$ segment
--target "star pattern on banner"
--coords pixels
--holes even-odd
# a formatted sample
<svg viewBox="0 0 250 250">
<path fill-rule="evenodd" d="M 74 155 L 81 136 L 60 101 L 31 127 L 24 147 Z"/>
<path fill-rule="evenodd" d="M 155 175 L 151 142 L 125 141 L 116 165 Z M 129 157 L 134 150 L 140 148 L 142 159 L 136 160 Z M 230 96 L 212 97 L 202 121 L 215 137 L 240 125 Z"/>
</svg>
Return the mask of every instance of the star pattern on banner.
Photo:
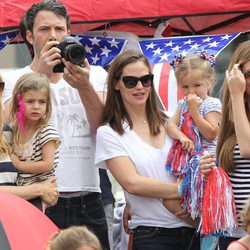
<svg viewBox="0 0 250 250">
<path fill-rule="evenodd" d="M 11 30 L 13 31 L 9 31 L 0 33 L 0 50 L 1 50 L 8 44 L 18 35 L 19 31 L 17 30 Z"/>
<path fill-rule="evenodd" d="M 211 55 L 217 56 L 221 50 L 241 33 L 234 33 L 230 34 L 216 35 L 188 36 L 174 37 L 155 39 L 151 39 L 138 42 L 141 50 L 152 64 L 169 62 L 173 61 L 175 56 L 183 55 L 183 57 L 197 53 L 197 51 L 201 51 L 205 50 Z"/>
<path fill-rule="evenodd" d="M 72 35 L 75 39 L 79 41 L 84 47 L 86 51 L 86 57 L 91 65 L 98 65 L 104 67 L 110 64 L 115 58 L 118 55 L 122 52 L 127 40 L 125 39 L 110 38 L 96 37 L 86 36 Z"/>
</svg>

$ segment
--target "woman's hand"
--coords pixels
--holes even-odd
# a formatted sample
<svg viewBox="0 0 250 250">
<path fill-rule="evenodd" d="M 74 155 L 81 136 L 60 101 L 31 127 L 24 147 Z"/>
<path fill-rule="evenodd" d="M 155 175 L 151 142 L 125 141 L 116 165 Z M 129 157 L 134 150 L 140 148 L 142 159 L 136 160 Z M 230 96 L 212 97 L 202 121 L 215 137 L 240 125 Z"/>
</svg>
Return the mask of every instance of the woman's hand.
<svg viewBox="0 0 250 250">
<path fill-rule="evenodd" d="M 193 219 L 190 214 L 189 214 L 182 210 L 182 211 L 176 213 L 175 216 L 180 219 L 187 223 L 188 224 L 194 227 L 197 227 L 199 221 L 198 217 L 197 219 Z"/>
<path fill-rule="evenodd" d="M 244 75 L 241 71 L 239 67 L 239 64 L 235 64 L 233 68 L 230 72 L 226 71 L 226 79 L 230 93 L 233 96 L 237 94 L 244 95 L 246 88 L 246 81 Z"/>
<path fill-rule="evenodd" d="M 217 165 L 215 163 L 216 161 L 214 155 L 211 153 L 206 153 L 205 155 L 200 158 L 199 166 L 201 171 L 204 175 L 207 175 L 211 170 L 213 168 Z"/>
<path fill-rule="evenodd" d="M 41 193 L 40 197 L 44 203 L 45 202 L 48 206 L 53 206 L 57 203 L 58 197 L 58 193 L 56 181 L 56 177 L 53 177 L 49 179 L 44 181 L 33 184 L 33 185 L 37 185 L 35 186 L 40 189 Z"/>
<path fill-rule="evenodd" d="M 131 234 L 132 232 L 132 231 L 129 227 L 129 222 L 131 218 L 130 208 L 130 204 L 126 203 L 123 214 L 123 223 L 124 229 L 127 234 Z"/>
<path fill-rule="evenodd" d="M 163 205 L 173 214 L 178 218 L 183 221 L 192 226 L 195 227 L 197 226 L 197 220 L 193 220 L 190 215 L 185 212 L 182 207 L 179 200 L 171 200 L 163 199 Z"/>
</svg>

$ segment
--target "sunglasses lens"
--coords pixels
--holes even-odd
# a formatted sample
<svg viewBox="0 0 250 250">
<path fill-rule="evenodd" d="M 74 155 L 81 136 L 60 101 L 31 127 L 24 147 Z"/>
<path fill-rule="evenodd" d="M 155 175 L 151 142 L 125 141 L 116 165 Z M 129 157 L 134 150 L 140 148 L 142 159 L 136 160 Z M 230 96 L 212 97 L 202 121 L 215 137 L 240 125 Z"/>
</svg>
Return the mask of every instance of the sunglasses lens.
<svg viewBox="0 0 250 250">
<path fill-rule="evenodd" d="M 138 78 L 131 76 L 124 76 L 123 79 L 124 84 L 126 87 L 127 88 L 133 88 L 137 85 L 138 79 Z"/>
<path fill-rule="evenodd" d="M 246 78 L 250 78 L 250 71 L 248 71 L 244 73 L 244 75 Z"/>
<path fill-rule="evenodd" d="M 140 78 L 142 79 L 140 79 L 144 87 L 148 87 L 152 85 L 153 81 L 153 74 L 148 74 L 150 75 L 146 75 L 142 77 Z"/>
</svg>

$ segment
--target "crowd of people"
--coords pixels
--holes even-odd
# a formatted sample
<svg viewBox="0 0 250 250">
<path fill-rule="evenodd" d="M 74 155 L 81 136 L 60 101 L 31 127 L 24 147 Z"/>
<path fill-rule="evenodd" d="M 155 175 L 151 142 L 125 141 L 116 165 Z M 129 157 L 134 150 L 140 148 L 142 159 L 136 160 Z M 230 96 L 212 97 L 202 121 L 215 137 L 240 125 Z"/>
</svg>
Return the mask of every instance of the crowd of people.
<svg viewBox="0 0 250 250">
<path fill-rule="evenodd" d="M 171 118 L 158 106 L 157 95 L 154 85 L 154 76 L 147 58 L 140 51 L 128 50 L 118 55 L 106 72 L 102 67 L 89 65 L 86 58 L 81 65 L 75 64 L 63 58 L 58 45 L 62 39 L 70 34 L 70 17 L 64 4 L 54 0 L 44 0 L 31 6 L 24 14 L 20 22 L 20 31 L 32 55 L 31 64 L 21 69 L 10 71 L 0 76 L 0 116 L 0 191 L 10 192 L 29 201 L 45 213 L 61 230 L 51 238 L 46 249 L 81 249 L 104 250 L 113 249 L 113 234 L 114 200 L 107 171 L 109 171 L 123 188 L 126 202 L 123 215 L 124 230 L 132 235 L 132 250 L 174 250 L 201 249 L 201 239 L 197 227 L 197 222 L 184 212 L 180 202 L 182 178 L 166 171 L 166 164 L 174 140 L 178 141 L 182 150 L 189 156 L 196 150 L 196 142 L 182 130 L 187 121 L 185 114 L 188 112 L 197 130 L 200 143 L 208 152 L 199 159 L 199 168 L 205 178 L 216 165 L 221 166 L 227 173 L 232 184 L 238 220 L 238 225 L 231 234 L 219 238 L 219 249 L 250 249 L 249 233 L 249 202 L 241 220 L 240 216 L 249 198 L 250 166 L 249 132 L 250 125 L 250 41 L 243 42 L 236 48 L 226 72 L 223 87 L 222 105 L 219 99 L 209 96 L 215 83 L 215 73 L 209 58 L 203 55 L 197 55 L 184 58 L 175 65 L 176 78 L 184 97 L 178 104 L 175 114 Z M 62 72 L 55 71 L 55 66 L 63 63 Z"/>
</svg>

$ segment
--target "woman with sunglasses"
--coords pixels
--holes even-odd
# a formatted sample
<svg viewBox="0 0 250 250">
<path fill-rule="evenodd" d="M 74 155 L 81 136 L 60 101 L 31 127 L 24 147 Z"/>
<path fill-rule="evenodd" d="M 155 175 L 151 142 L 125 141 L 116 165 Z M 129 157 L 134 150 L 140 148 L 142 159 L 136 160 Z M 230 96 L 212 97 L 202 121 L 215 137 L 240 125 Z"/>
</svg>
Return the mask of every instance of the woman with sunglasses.
<svg viewBox="0 0 250 250">
<path fill-rule="evenodd" d="M 226 250 L 230 242 L 231 242 L 247 235 L 247 233 L 243 228 L 243 224 L 239 216 L 244 207 L 246 202 L 250 197 L 250 41 L 247 41 L 240 44 L 236 49 L 229 64 L 223 88 L 222 109 L 222 115 L 221 124 L 218 136 L 218 141 L 216 151 L 216 157 L 219 165 L 224 168 L 228 175 L 233 187 L 235 203 L 238 216 L 238 227 L 235 229 L 230 237 L 224 237 L 219 239 L 219 246 L 220 250 Z M 200 162 L 200 166 L 205 174 L 210 171 L 210 169 L 215 161 L 211 155 L 206 155 Z"/>
<path fill-rule="evenodd" d="M 103 120 L 103 124 L 97 131 L 96 166 L 101 167 L 108 168 L 124 190 L 126 201 L 130 204 L 131 214 L 130 229 L 134 232 L 133 250 L 146 249 L 162 250 L 199 249 L 199 238 L 193 237 L 196 230 L 183 221 L 176 217 L 162 205 L 162 199 L 173 199 L 178 198 L 178 190 L 176 180 L 173 176 L 166 175 L 165 168 L 165 161 L 172 142 L 166 131 L 167 116 L 157 106 L 156 92 L 153 83 L 153 75 L 149 63 L 144 55 L 137 51 L 129 50 L 119 55 L 112 64 L 109 70 L 107 92 L 107 98 L 104 110 Z"/>
<path fill-rule="evenodd" d="M 4 124 L 3 113 L 3 105 L 2 101 L 1 101 L 4 89 L 4 83 L 2 78 L 0 75 L 0 192 L 9 192 L 27 200 L 33 199 L 34 198 L 39 197 L 45 202 L 50 205 L 54 205 L 57 202 L 58 194 L 56 186 L 56 178 L 54 177 L 42 182 L 33 184 L 28 186 L 16 186 L 15 184 L 17 176 L 17 172 L 9 157 L 10 152 L 11 136 L 12 132 L 10 126 Z"/>
</svg>

